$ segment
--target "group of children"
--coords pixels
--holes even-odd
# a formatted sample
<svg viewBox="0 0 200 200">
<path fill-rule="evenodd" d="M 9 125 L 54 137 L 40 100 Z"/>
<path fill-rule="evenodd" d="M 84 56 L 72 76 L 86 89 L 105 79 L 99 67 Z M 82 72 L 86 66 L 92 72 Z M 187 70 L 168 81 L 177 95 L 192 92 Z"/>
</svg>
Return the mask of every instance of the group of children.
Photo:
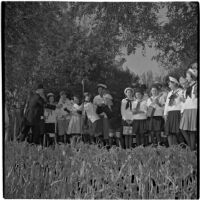
<svg viewBox="0 0 200 200">
<path fill-rule="evenodd" d="M 185 142 L 194 151 L 196 147 L 197 127 L 197 70 L 191 68 L 186 71 L 186 78 L 181 77 L 179 81 L 175 78 L 169 75 L 169 79 L 168 86 L 171 90 L 167 93 L 163 91 L 161 92 L 159 88 L 159 84 L 152 85 L 151 90 L 151 96 L 147 99 L 143 98 L 143 92 L 139 89 L 134 90 L 131 88 L 126 88 L 124 92 L 126 96 L 126 98 L 122 100 L 121 112 L 123 121 L 123 133 L 125 137 L 125 146 L 130 148 L 131 144 L 131 139 L 135 134 L 137 146 L 145 143 L 145 133 L 148 133 L 153 143 L 154 139 L 156 139 L 156 143 L 161 143 L 161 133 L 163 132 L 166 137 L 167 137 L 169 146 Z"/>
<path fill-rule="evenodd" d="M 119 130 L 114 130 L 112 126 L 112 120 L 115 116 L 112 115 L 113 103 L 113 98 L 107 91 L 107 86 L 103 84 L 97 84 L 98 94 L 93 100 L 91 94 L 87 93 L 84 94 L 84 100 L 81 104 L 79 97 L 75 96 L 71 101 L 63 90 L 60 94 L 60 99 L 55 110 L 51 110 L 45 109 L 45 132 L 50 136 L 57 132 L 59 141 L 66 142 L 68 138 L 89 136 L 89 142 L 102 142 L 106 145 L 112 145 L 114 137 L 119 145 L 123 143 L 125 148 L 129 148 L 140 145 L 146 145 L 150 143 L 159 144 L 161 143 L 163 134 L 168 140 L 168 144 L 169 146 L 184 142 L 194 151 L 196 147 L 197 119 L 197 70 L 194 68 L 189 68 L 186 73 L 186 78 L 182 77 L 178 80 L 170 75 L 168 85 L 171 91 L 163 90 L 161 85 L 158 83 L 152 84 L 149 97 L 144 94 L 144 90 L 139 87 L 133 88 L 128 86 L 124 91 L 125 98 L 121 102 L 121 114 L 122 122 Z M 54 94 L 50 92 L 47 96 L 50 104 L 54 104 Z"/>
<path fill-rule="evenodd" d="M 98 89 L 99 95 L 96 96 L 92 103 L 92 98 L 91 94 L 87 93 L 84 94 L 84 100 L 81 104 L 79 96 L 74 96 L 72 100 L 69 99 L 64 91 L 60 92 L 60 99 L 57 105 L 54 101 L 54 94 L 50 93 L 47 95 L 49 104 L 56 105 L 56 110 L 52 110 L 46 108 L 44 113 L 45 121 L 45 133 L 48 133 L 48 136 L 55 136 L 55 133 L 57 133 L 58 141 L 65 142 L 70 138 L 77 138 L 81 136 L 87 136 L 87 141 L 94 142 L 98 140 L 102 140 L 101 135 L 107 143 L 109 132 L 109 124 L 107 118 L 109 116 L 108 112 L 107 115 L 103 112 L 101 112 L 101 109 L 106 109 L 110 114 L 112 109 L 111 107 L 112 105 L 112 96 L 109 94 L 105 94 L 104 89 L 107 87 L 103 84 L 99 84 Z"/>
</svg>

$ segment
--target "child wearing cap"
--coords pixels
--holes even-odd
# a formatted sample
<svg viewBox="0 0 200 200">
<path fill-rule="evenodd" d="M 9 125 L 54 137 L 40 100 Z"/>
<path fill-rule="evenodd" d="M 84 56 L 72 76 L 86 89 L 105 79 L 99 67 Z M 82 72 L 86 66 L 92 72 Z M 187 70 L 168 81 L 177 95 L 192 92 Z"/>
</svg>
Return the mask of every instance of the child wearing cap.
<svg viewBox="0 0 200 200">
<path fill-rule="evenodd" d="M 191 150 L 195 150 L 195 138 L 197 131 L 197 95 L 194 93 L 197 93 L 197 81 L 196 83 L 197 77 L 197 71 L 194 71 L 196 70 L 189 68 L 186 73 L 186 78 L 189 84 L 189 86 L 186 90 L 184 94 L 185 102 L 183 103 L 183 107 L 182 112 L 183 112 L 180 124 L 180 128 L 187 143 L 190 146 Z"/>
<path fill-rule="evenodd" d="M 126 98 L 122 99 L 121 103 L 121 107 L 122 125 L 123 129 L 122 133 L 124 137 L 125 141 L 125 148 L 131 148 L 132 146 L 133 128 L 132 126 L 133 122 L 134 116 L 132 112 L 132 106 L 134 98 L 133 99 L 134 90 L 131 88 L 129 87 L 124 90 L 124 95 L 125 93 Z"/>
<path fill-rule="evenodd" d="M 135 95 L 136 99 L 133 103 L 132 105 L 133 121 L 133 133 L 136 134 L 136 140 L 137 146 L 146 144 L 145 143 L 145 134 L 147 131 L 147 111 L 147 104 L 146 100 L 143 99 L 143 92 L 141 88 L 137 88 L 135 91 Z"/>
<path fill-rule="evenodd" d="M 168 93 L 167 97 L 164 110 L 165 126 L 165 134 L 167 135 L 168 139 L 169 146 L 177 144 L 182 142 L 182 136 L 179 130 L 181 114 L 181 110 L 182 106 L 181 104 L 183 96 L 183 93 L 181 88 L 179 88 L 179 83 L 176 78 L 169 76 L 169 88 L 172 90 Z"/>
</svg>

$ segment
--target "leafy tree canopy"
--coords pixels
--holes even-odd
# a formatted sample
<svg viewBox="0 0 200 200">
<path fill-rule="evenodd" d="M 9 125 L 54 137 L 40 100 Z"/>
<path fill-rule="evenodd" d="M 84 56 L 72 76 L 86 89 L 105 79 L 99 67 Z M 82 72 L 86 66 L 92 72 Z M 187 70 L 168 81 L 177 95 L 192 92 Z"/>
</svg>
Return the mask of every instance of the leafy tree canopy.
<svg viewBox="0 0 200 200">
<path fill-rule="evenodd" d="M 198 3 L 180 3 L 176 2 L 170 3 L 146 3 L 136 2 L 132 3 L 122 2 L 97 3 L 69 2 L 7 2 L 3 4 L 5 11 L 4 25 L 5 49 L 4 53 L 5 59 L 5 73 L 6 89 L 17 94 L 17 99 L 23 99 L 29 90 L 34 88 L 35 84 L 39 82 L 43 82 L 48 91 L 57 93 L 61 90 L 65 89 L 72 93 L 82 93 L 82 88 L 81 81 L 85 79 L 85 88 L 93 93 L 96 92 L 96 83 L 101 82 L 108 84 L 111 92 L 119 102 L 123 95 L 124 88 L 138 81 L 138 76 L 128 70 L 122 70 L 122 66 L 125 61 L 121 51 L 122 47 L 126 47 L 128 54 L 134 53 L 138 46 L 145 48 L 146 44 L 157 49 L 159 53 L 155 58 L 164 67 L 173 69 L 182 66 L 186 66 L 197 59 L 197 21 Z M 161 8 L 165 8 L 167 11 L 168 22 L 161 24 L 158 19 L 158 15 Z M 122 56 L 122 60 L 116 61 L 116 56 Z"/>
</svg>

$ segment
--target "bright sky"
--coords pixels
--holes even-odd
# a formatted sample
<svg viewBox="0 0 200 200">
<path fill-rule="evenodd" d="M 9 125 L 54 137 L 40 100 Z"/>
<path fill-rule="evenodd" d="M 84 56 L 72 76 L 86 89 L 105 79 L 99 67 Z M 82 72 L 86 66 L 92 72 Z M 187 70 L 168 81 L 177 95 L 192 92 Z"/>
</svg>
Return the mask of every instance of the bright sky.
<svg viewBox="0 0 200 200">
<path fill-rule="evenodd" d="M 152 60 L 152 57 L 156 55 L 156 52 L 154 48 L 148 48 L 146 45 L 146 52 L 144 57 L 142 54 L 142 48 L 138 48 L 134 54 L 127 56 L 125 56 L 126 60 L 126 61 L 123 66 L 123 68 L 124 68 L 128 67 L 130 70 L 139 75 L 140 75 L 144 72 L 146 72 L 150 70 L 152 70 L 153 73 L 156 77 L 156 75 L 160 75 L 164 73 L 164 72 L 161 66 L 160 68 L 159 65 L 155 60 Z M 161 8 L 158 14 L 158 20 L 159 22 L 164 24 L 164 23 L 168 22 L 168 18 L 166 17 L 167 9 L 165 8 Z M 125 54 L 125 48 L 123 51 L 124 51 Z"/>
<path fill-rule="evenodd" d="M 162 73 L 162 69 L 155 60 L 152 60 L 152 58 L 155 54 L 156 53 L 155 49 L 146 47 L 146 52 L 144 57 L 142 54 L 142 48 L 138 48 L 135 53 L 128 56 L 125 56 L 126 61 L 123 66 L 123 68 L 124 68 L 128 67 L 130 70 L 139 75 L 140 75 L 144 72 L 146 72 L 150 70 L 156 75 L 161 75 Z"/>
</svg>

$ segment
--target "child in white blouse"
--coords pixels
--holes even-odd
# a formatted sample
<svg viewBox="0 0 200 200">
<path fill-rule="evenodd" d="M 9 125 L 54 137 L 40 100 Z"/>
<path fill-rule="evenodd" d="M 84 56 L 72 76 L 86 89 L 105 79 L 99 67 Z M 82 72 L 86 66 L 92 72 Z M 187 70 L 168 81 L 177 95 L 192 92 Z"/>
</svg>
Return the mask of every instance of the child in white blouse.
<svg viewBox="0 0 200 200">
<path fill-rule="evenodd" d="M 164 101 L 163 103 L 161 98 L 160 100 L 162 93 L 159 94 L 159 89 L 157 85 L 155 83 L 151 88 L 151 93 L 152 95 L 149 99 L 148 97 L 147 103 L 148 109 L 152 108 L 150 113 L 149 114 L 147 122 L 148 126 L 148 131 L 150 131 L 151 135 L 151 141 L 155 144 L 159 144 L 161 141 L 161 131 L 163 131 L 164 123 L 163 115 L 164 109 Z"/>
<path fill-rule="evenodd" d="M 133 130 L 132 123 L 133 125 L 133 117 L 134 117 L 132 112 L 132 108 L 133 98 L 134 90 L 131 88 L 129 87 L 124 90 L 124 94 L 126 95 L 126 98 L 122 100 L 121 105 L 121 113 L 122 119 L 123 133 L 125 141 L 125 148 L 131 148 L 132 144 Z"/>
<path fill-rule="evenodd" d="M 168 140 L 169 146 L 179 143 L 183 142 L 182 134 L 180 133 L 179 128 L 180 124 L 181 114 L 182 103 L 183 93 L 182 89 L 179 88 L 179 83 L 177 79 L 173 77 L 169 76 L 169 87 L 171 90 L 168 94 L 165 105 L 164 112 L 164 116 L 166 124 L 165 125 L 165 133 L 168 137 Z"/>
<path fill-rule="evenodd" d="M 142 89 L 138 88 L 135 92 L 135 95 L 136 99 L 133 103 L 132 112 L 134 116 L 133 127 L 133 131 L 136 135 L 136 140 L 137 146 L 146 144 L 145 143 L 145 134 L 147 131 L 147 111 L 147 104 L 146 100 L 143 99 L 143 93 Z"/>
</svg>

